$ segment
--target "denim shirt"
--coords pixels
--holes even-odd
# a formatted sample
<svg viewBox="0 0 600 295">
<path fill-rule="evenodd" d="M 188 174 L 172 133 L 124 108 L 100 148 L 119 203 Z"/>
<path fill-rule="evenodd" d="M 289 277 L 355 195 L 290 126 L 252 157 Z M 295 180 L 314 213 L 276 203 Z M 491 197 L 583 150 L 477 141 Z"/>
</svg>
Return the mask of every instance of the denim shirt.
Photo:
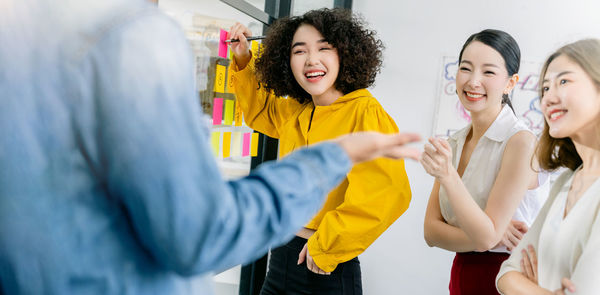
<svg viewBox="0 0 600 295">
<path fill-rule="evenodd" d="M 222 179 L 208 144 L 208 131 L 202 124 L 200 105 L 194 88 L 192 57 L 181 28 L 144 0 L 0 0 L 0 290 L 5 294 L 188 294 L 193 286 L 191 277 L 250 261 L 263 254 L 271 247 L 283 243 L 317 211 L 325 195 L 344 178 L 352 163 L 337 144 L 327 143 L 289 155 L 276 164 L 265 164 L 247 177 L 227 183 Z M 211 285 L 199 283 L 200 294 L 211 294 Z"/>
</svg>

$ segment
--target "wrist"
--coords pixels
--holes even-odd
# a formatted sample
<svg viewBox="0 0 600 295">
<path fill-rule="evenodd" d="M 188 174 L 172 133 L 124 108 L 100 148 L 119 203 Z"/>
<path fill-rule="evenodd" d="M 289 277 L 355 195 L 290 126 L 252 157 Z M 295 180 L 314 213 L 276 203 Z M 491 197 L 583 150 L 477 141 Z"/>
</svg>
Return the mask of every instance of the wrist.
<svg viewBox="0 0 600 295">
<path fill-rule="evenodd" d="M 247 54 L 234 54 L 235 63 L 236 63 L 238 71 L 240 71 L 244 69 L 248 64 L 250 61 L 252 57 L 252 53 L 249 49 L 246 53 Z"/>
<path fill-rule="evenodd" d="M 458 180 L 460 180 L 460 178 L 456 170 L 452 169 L 448 169 L 451 170 L 445 175 L 438 178 L 438 182 L 439 181 L 441 185 L 445 186 L 457 181 Z"/>
</svg>

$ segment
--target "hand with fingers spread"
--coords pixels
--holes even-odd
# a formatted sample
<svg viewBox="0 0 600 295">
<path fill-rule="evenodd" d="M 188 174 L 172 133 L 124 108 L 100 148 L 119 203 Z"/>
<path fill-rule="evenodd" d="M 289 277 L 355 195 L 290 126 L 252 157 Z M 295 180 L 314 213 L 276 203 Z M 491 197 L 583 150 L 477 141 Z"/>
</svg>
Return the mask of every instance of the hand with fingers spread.
<svg viewBox="0 0 600 295">
<path fill-rule="evenodd" d="M 410 158 L 414 160 L 418 160 L 421 154 L 420 149 L 405 146 L 409 143 L 420 141 L 420 135 L 413 133 L 407 133 L 385 134 L 377 132 L 366 132 L 357 132 L 341 136 L 333 140 L 341 146 L 348 154 L 353 163 L 365 162 L 379 157 L 383 157 L 395 159 L 406 158 Z"/>
<path fill-rule="evenodd" d="M 239 70 L 244 69 L 250 60 L 252 56 L 250 49 L 250 43 L 246 38 L 252 36 L 252 32 L 245 26 L 238 22 L 230 28 L 227 39 L 238 39 L 240 42 L 233 42 L 229 43 L 231 50 L 234 54 L 234 57 Z"/>
<path fill-rule="evenodd" d="M 515 248 L 528 230 L 528 226 L 524 222 L 515 220 L 511 220 L 507 229 L 504 234 L 500 244 L 505 245 L 510 252 Z"/>
<path fill-rule="evenodd" d="M 424 146 L 424 152 L 420 161 L 427 173 L 441 181 L 451 175 L 452 171 L 456 171 L 452 163 L 452 150 L 449 144 L 446 140 L 439 138 L 430 138 L 429 143 Z"/>
<path fill-rule="evenodd" d="M 324 275 L 329 275 L 332 273 L 323 271 L 322 269 L 317 266 L 313 259 L 310 255 L 308 251 L 307 244 L 305 244 L 299 255 L 298 261 L 297 264 L 299 265 L 305 261 L 306 261 L 306 265 L 308 269 L 314 273 Z"/>
</svg>

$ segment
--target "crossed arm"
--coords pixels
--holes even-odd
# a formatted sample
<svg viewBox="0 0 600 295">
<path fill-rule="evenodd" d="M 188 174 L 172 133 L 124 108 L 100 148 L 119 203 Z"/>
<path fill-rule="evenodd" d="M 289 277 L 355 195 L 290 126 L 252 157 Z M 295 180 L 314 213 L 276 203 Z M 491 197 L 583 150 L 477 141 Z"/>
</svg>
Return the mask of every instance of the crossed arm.
<svg viewBox="0 0 600 295">
<path fill-rule="evenodd" d="M 473 199 L 456 170 L 452 165 L 452 152 L 448 143 L 441 139 L 430 139 L 431 146 L 426 146 L 421 162 L 428 173 L 436 178 L 427 208 L 424 227 L 425 239 L 429 246 L 434 246 L 457 252 L 478 251 L 486 251 L 494 247 L 501 241 L 514 214 L 531 181 L 536 175 L 530 165 L 530 160 L 534 150 L 535 140 L 534 135 L 528 132 L 519 132 L 509 139 L 503 157 L 499 173 L 491 190 L 486 207 L 482 210 Z M 442 216 L 439 201 L 439 191 L 442 186 L 446 190 L 450 204 L 457 217 L 458 227 L 447 224 Z"/>
</svg>

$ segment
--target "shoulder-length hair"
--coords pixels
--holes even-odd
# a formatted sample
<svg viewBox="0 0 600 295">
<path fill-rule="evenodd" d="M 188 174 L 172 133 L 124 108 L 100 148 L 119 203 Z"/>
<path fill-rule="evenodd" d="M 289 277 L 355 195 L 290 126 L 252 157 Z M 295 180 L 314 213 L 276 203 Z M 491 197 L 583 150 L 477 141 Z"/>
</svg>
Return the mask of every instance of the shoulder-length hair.
<svg viewBox="0 0 600 295">
<path fill-rule="evenodd" d="M 544 94 L 542 84 L 548 68 L 551 62 L 559 56 L 563 55 L 580 66 L 593 81 L 600 92 L 600 39 L 584 39 L 576 42 L 565 45 L 549 56 L 543 65 L 540 76 L 539 89 L 540 102 Z M 548 170 L 554 170 L 561 167 L 565 167 L 574 170 L 582 164 L 582 160 L 577 152 L 574 144 L 571 138 L 555 138 L 549 135 L 549 126 L 545 120 L 543 131 L 537 145 L 536 154 L 541 168 Z"/>
</svg>

